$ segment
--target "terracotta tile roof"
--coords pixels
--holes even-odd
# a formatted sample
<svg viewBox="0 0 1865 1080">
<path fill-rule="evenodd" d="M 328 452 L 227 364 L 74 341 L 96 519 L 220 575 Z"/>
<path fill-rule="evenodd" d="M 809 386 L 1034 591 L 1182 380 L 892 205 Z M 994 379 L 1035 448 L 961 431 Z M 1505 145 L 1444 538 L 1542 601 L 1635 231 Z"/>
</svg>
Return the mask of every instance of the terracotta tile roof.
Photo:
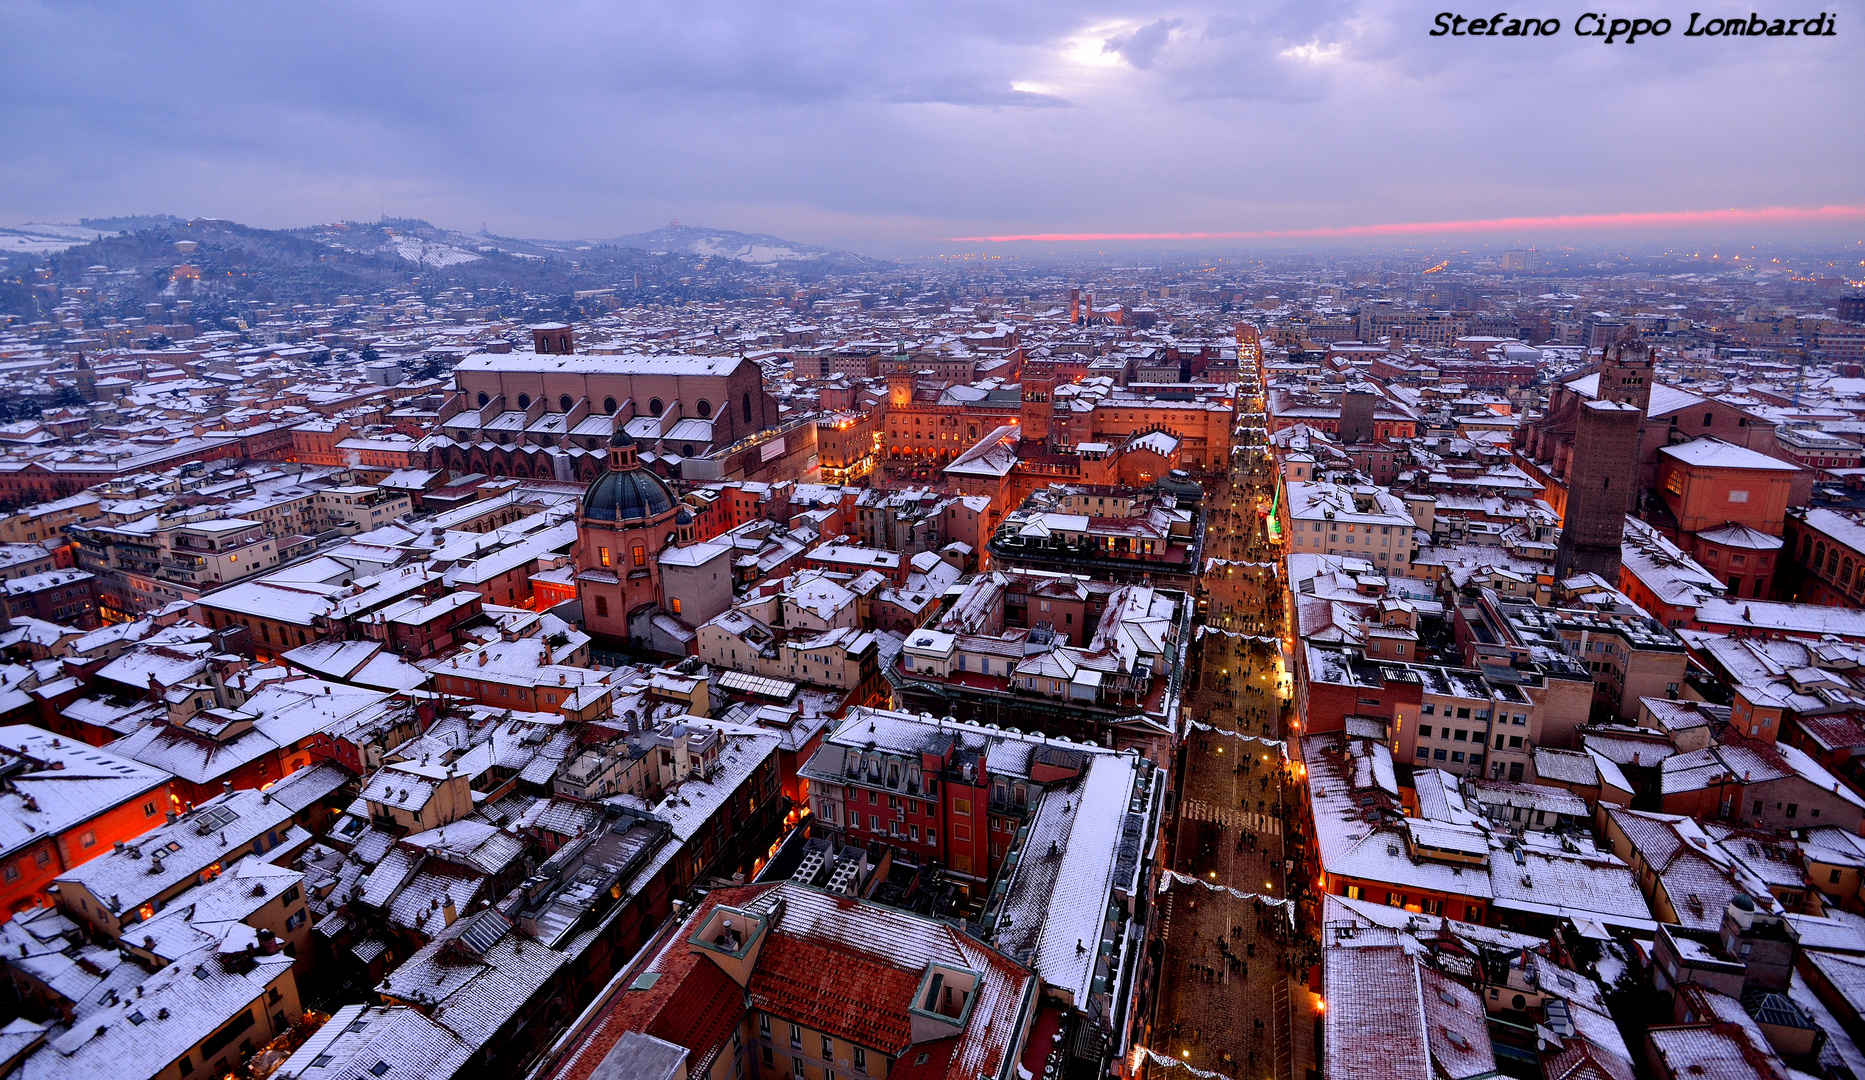
<svg viewBox="0 0 1865 1080">
<path fill-rule="evenodd" d="M 754 1007 L 856 1044 L 898 1056 L 906 1051 L 910 1038 L 908 1012 L 922 973 L 881 962 L 877 957 L 831 943 L 774 933 L 764 945 L 749 987 Z"/>
<path fill-rule="evenodd" d="M 705 1058 L 706 1052 L 721 1046 L 744 1017 L 742 997 L 735 982 L 718 965 L 708 962 L 696 962 L 688 975 L 678 981 L 666 1004 L 644 1029 L 648 1034 L 695 1050 L 694 1058 Z M 689 951 L 688 958 L 697 961 L 697 957 Z"/>
<path fill-rule="evenodd" d="M 695 1069 L 704 1069 L 746 1014 L 747 996 L 724 971 L 689 945 L 688 936 L 720 904 L 760 913 L 775 913 L 779 899 L 785 904 L 762 944 L 748 987 L 750 1007 L 898 1058 L 890 1074 L 900 1080 L 994 1075 L 1017 1042 L 1017 1024 L 1035 977 L 1030 970 L 946 925 L 904 913 L 784 884 L 715 889 L 681 926 L 667 928 L 616 980 L 605 1003 L 561 1060 L 542 1074 L 557 1080 L 586 1080 L 627 1031 L 639 1031 L 690 1048 Z M 955 1037 L 912 1045 L 908 1010 L 929 961 L 977 971 L 981 977 L 966 1028 Z"/>
<path fill-rule="evenodd" d="M 723 970 L 691 949 L 680 926 L 673 926 L 650 959 L 629 966 L 601 1015 L 589 1026 L 587 1039 L 560 1064 L 554 1075 L 560 1080 L 586 1080 L 627 1031 L 642 1031 L 693 1050 L 694 1063 L 707 1056 L 706 1051 L 722 1044 L 744 1016 L 742 993 Z M 700 920 L 719 902 L 733 903 L 754 897 L 769 885 L 713 891 L 694 913 Z M 631 987 L 647 980 L 653 985 L 639 991 Z M 641 978 L 651 972 L 658 978 Z"/>
</svg>

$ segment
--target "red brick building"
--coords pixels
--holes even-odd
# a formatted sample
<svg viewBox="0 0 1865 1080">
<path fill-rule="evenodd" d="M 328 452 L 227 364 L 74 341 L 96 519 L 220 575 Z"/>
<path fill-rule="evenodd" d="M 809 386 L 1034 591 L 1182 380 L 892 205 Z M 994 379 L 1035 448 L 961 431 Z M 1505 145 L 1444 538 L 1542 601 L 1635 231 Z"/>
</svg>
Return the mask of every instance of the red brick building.
<svg viewBox="0 0 1865 1080">
<path fill-rule="evenodd" d="M 649 631 L 637 614 L 650 618 L 658 608 L 660 593 L 658 556 L 676 526 L 691 529 L 692 517 L 674 497 L 666 482 L 640 465 L 633 439 L 618 427 L 608 446 L 607 470 L 587 489 L 577 517 L 578 537 L 575 552 L 578 593 L 583 605 L 583 624 L 591 634 L 615 640 L 632 639 L 645 646 Z"/>
<path fill-rule="evenodd" d="M 851 844 L 887 844 L 925 864 L 937 864 L 976 894 L 990 881 L 1035 807 L 1044 787 L 1077 779 L 1085 770 L 1084 750 L 1060 747 L 1038 736 L 1027 736 L 1039 744 L 1034 750 L 1021 739 L 994 744 L 976 726 L 927 724 L 913 714 L 866 710 L 823 741 L 822 747 L 799 771 L 808 788 L 814 827 L 843 834 Z"/>
<path fill-rule="evenodd" d="M 162 824 L 174 804 L 168 773 L 32 726 L 0 727 L 0 772 L 7 786 L 0 798 L 0 811 L 12 824 L 7 833 L 16 839 L 0 852 L 0 920 L 30 907 L 51 905 L 46 889 L 58 875 Z"/>
</svg>

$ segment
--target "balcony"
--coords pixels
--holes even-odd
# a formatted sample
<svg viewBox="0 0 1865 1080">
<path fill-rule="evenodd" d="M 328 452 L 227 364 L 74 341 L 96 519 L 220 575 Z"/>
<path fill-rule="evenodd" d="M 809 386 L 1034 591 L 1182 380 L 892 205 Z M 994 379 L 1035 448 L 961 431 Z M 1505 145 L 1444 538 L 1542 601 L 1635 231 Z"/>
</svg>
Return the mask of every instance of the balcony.
<svg viewBox="0 0 1865 1080">
<path fill-rule="evenodd" d="M 1027 812 L 1028 808 L 1027 796 L 1023 798 L 1017 798 L 1012 795 L 1005 796 L 993 793 L 989 801 L 989 807 L 994 812 L 1004 812 L 1021 814 Z"/>
<path fill-rule="evenodd" d="M 202 560 L 197 559 L 187 562 L 172 560 L 162 560 L 159 566 L 160 575 L 170 580 L 192 584 L 199 584 L 215 579 Z"/>
</svg>

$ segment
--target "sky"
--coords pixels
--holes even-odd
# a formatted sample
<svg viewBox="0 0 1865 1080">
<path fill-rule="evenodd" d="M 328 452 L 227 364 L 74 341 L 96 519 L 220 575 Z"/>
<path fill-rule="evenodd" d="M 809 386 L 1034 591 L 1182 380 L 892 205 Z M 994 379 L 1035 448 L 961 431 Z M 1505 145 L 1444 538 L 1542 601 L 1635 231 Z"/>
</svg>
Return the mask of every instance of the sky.
<svg viewBox="0 0 1865 1080">
<path fill-rule="evenodd" d="M 640 0 L 633 2 L 111 3 L 0 1 L 0 224 L 138 213 L 219 216 L 269 228 L 392 215 L 521 238 L 602 238 L 684 222 L 872 251 L 989 247 L 991 236 L 1220 233 L 1326 235 L 1326 230 L 1506 219 L 1529 222 L 1473 230 L 1505 243 L 1544 235 L 1684 228 L 1674 218 L 1563 226 L 1544 219 L 1840 207 L 1821 216 L 1732 219 L 1717 226 L 1823 238 L 1865 236 L 1864 5 L 1844 0 L 1834 37 L 1685 39 L 1689 5 L 1642 0 L 1639 15 L 1674 19 L 1670 35 L 1614 45 L 1571 32 L 1585 7 L 1559 0 L 1520 13 L 1561 18 L 1560 33 L 1535 39 L 1430 37 L 1438 7 L 1385 2 L 1091 2 Z"/>
</svg>

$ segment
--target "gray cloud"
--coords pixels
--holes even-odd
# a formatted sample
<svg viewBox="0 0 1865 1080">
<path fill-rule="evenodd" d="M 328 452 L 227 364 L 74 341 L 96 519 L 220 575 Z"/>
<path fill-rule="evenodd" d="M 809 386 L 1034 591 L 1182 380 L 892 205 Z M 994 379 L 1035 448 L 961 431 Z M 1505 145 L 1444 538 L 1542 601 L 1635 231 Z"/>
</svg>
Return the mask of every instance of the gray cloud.
<svg viewBox="0 0 1865 1080">
<path fill-rule="evenodd" d="M 1405 220 L 1858 201 L 1865 132 L 1839 117 L 1837 103 L 1858 97 L 1865 63 L 1857 38 L 1712 42 L 1666 39 L 1613 48 L 1573 36 L 1523 41 L 1430 39 L 1431 11 L 1386 0 L 1100 7 L 1035 0 L 1024 4 L 705 0 L 497 5 L 471 0 L 384 5 L 350 0 L 312 6 L 58 4 L 0 0 L 0 221 L 143 211 L 219 214 L 270 226 L 394 212 L 521 235 L 601 237 L 679 219 L 815 239 L 846 236 L 879 244 L 991 232 L 1259 229 Z"/>
<path fill-rule="evenodd" d="M 1156 22 L 1107 38 L 1103 45 L 1103 51 L 1116 54 L 1134 67 L 1143 70 L 1153 67 L 1161 52 L 1170 41 L 1173 31 L 1182 25 L 1182 20 L 1175 18 L 1162 18 Z"/>
</svg>

